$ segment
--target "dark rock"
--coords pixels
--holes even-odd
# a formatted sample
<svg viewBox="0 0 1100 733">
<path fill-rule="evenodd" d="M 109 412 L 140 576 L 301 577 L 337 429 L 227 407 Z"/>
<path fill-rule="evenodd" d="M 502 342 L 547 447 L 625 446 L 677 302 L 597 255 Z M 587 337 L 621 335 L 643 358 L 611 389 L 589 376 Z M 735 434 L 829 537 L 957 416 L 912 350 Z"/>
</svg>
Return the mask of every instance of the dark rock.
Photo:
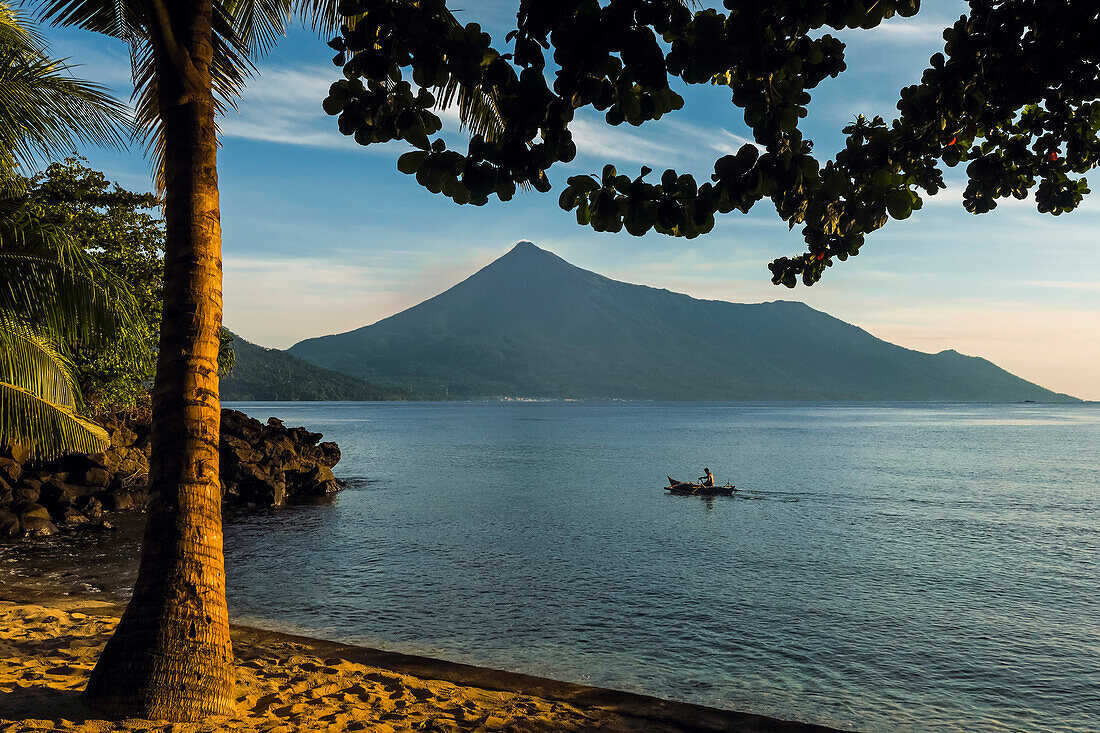
<svg viewBox="0 0 1100 733">
<path fill-rule="evenodd" d="M 84 492 L 77 488 L 63 482 L 57 478 L 55 478 L 41 488 L 39 501 L 47 506 L 58 508 L 70 506 L 76 498 Z"/>
<path fill-rule="evenodd" d="M 334 442 L 329 441 L 321 443 L 317 446 L 321 455 L 317 462 L 332 469 L 340 460 L 342 455 L 339 446 Z"/>
<path fill-rule="evenodd" d="M 122 511 L 134 509 L 140 505 L 131 492 L 126 490 L 115 490 L 106 494 L 103 503 L 104 508 L 111 511 Z"/>
<path fill-rule="evenodd" d="M 110 484 L 111 476 L 104 467 L 91 467 L 85 472 L 82 483 L 87 486 L 104 488 Z"/>
<path fill-rule="evenodd" d="M 0 479 L 13 486 L 20 478 L 23 470 L 22 464 L 11 458 L 0 458 Z"/>
<path fill-rule="evenodd" d="M 93 520 L 97 520 L 101 518 L 103 514 L 103 506 L 99 499 L 94 496 L 88 496 L 78 497 L 74 506 L 88 518 Z"/>
<path fill-rule="evenodd" d="M 26 520 L 34 518 L 50 519 L 50 514 L 47 508 L 37 503 L 25 502 L 16 502 L 11 508 L 20 518 L 26 530 Z"/>
<path fill-rule="evenodd" d="M 13 490 L 12 495 L 12 503 L 35 503 L 39 501 L 41 490 L 25 485 L 20 485 Z"/>
<path fill-rule="evenodd" d="M 340 490 L 341 486 L 329 467 L 318 465 L 308 471 L 297 475 L 294 480 L 296 491 L 303 496 L 315 496 L 333 493 Z"/>
<path fill-rule="evenodd" d="M 40 489 L 45 482 L 41 479 L 30 475 L 25 471 L 23 477 L 20 482 L 20 485 L 35 489 Z"/>
<path fill-rule="evenodd" d="M 111 439 L 110 448 L 99 454 L 70 454 L 49 462 L 28 462 L 26 450 L 0 445 L 0 506 L 10 507 L 4 531 L 27 532 L 22 515 L 34 520 L 36 533 L 50 531 L 49 518 L 65 525 L 91 526 L 102 520 L 105 511 L 140 510 L 148 500 L 148 454 L 151 431 L 148 416 L 140 417 L 119 413 L 100 419 Z M 265 424 L 238 411 L 223 410 L 220 446 L 223 503 L 227 506 L 277 506 L 339 491 L 343 484 L 331 472 L 342 456 L 336 443 L 320 441 L 324 436 L 301 427 L 289 428 L 275 417 Z"/>
<path fill-rule="evenodd" d="M 148 468 L 147 463 L 143 465 L 143 462 L 127 457 L 118 463 L 117 472 L 126 475 L 133 475 L 142 472 L 147 472 Z"/>
<path fill-rule="evenodd" d="M 18 515 L 8 508 L 0 506 L 0 537 L 16 537 L 22 534 L 21 524 Z"/>
<path fill-rule="evenodd" d="M 59 530 L 48 517 L 44 518 L 36 515 L 37 516 L 21 516 L 20 520 L 23 533 L 28 536 L 44 536 L 56 534 Z"/>
<path fill-rule="evenodd" d="M 103 468 L 103 463 L 98 460 L 95 456 L 79 453 L 70 453 L 56 460 L 53 465 L 58 469 L 70 474 L 70 478 L 78 476 L 83 476 L 89 469 L 96 468 Z"/>
<path fill-rule="evenodd" d="M 229 463 L 241 464 L 246 463 L 256 463 L 264 459 L 264 455 L 255 449 L 247 442 L 240 437 L 229 435 L 222 435 L 220 448 L 222 465 Z"/>
<path fill-rule="evenodd" d="M 278 418 L 270 418 L 266 425 L 237 411 L 222 410 L 221 467 L 225 504 L 230 505 L 281 505 L 289 501 L 333 492 L 343 488 L 330 471 L 340 459 L 340 449 L 332 442 L 318 444 L 323 435 L 300 428 L 287 428 Z"/>
<path fill-rule="evenodd" d="M 75 525 L 88 523 L 90 520 L 86 515 L 74 507 L 70 506 L 55 514 L 54 518 L 57 524 Z"/>
</svg>

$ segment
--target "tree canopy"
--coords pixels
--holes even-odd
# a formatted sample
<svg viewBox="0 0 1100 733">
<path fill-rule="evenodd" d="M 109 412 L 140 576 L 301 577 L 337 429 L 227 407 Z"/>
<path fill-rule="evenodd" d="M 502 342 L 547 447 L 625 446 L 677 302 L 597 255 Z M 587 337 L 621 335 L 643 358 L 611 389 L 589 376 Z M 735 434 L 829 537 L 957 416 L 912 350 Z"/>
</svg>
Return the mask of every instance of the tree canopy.
<svg viewBox="0 0 1100 733">
<path fill-rule="evenodd" d="M 945 188 L 944 169 L 965 164 L 964 207 L 974 214 L 992 210 L 1000 199 L 1034 197 L 1038 211 L 1057 215 L 1073 210 L 1089 191 L 1084 174 L 1100 162 L 1100 8 L 1094 0 L 970 0 L 970 12 L 943 31 L 944 51 L 933 56 L 919 83 L 901 90 L 896 120 L 858 118 L 844 129 L 845 146 L 833 159 L 821 162 L 799 127 L 816 86 L 846 70 L 845 44 L 825 30 L 872 29 L 892 16 L 914 16 L 920 0 L 779 0 L 772 2 L 725 1 L 725 11 L 687 8 L 676 0 L 522 0 L 515 25 L 499 49 L 477 23 L 454 26 L 443 0 L 344 0 L 339 9 L 350 20 L 331 43 L 345 78 L 333 83 L 323 108 L 361 145 L 401 139 L 415 149 L 399 157 L 398 168 L 428 189 L 462 204 L 511 199 L 518 185 L 549 192 L 548 169 L 577 155 L 570 128 L 577 110 L 592 106 L 612 125 L 641 125 L 684 107 L 671 82 L 726 86 L 756 141 L 716 160 L 709 182 L 666 169 L 655 182 L 647 165 L 633 178 L 608 165 L 598 174 L 569 176 L 558 203 L 596 231 L 663 234 L 691 238 L 712 231 L 716 214 L 748 210 L 766 198 L 791 229 L 800 225 L 806 251 L 770 263 L 774 284 L 814 284 L 833 262 L 859 253 L 866 235 L 921 208 L 924 198 Z M 431 88 L 447 77 L 491 98 L 503 122 L 490 134 L 473 134 L 465 152 L 451 150 L 443 138 Z"/>
<path fill-rule="evenodd" d="M 154 354 L 162 306 L 164 224 L 159 211 L 159 200 L 151 193 L 130 191 L 108 181 L 103 174 L 87 167 L 82 159 L 71 157 L 62 162 L 53 163 L 27 182 L 26 209 L 38 220 L 64 233 L 76 247 L 112 277 L 123 283 L 136 301 L 141 317 L 133 329 L 119 335 L 129 342 L 130 348 L 118 348 L 119 344 L 101 345 L 76 345 L 73 355 L 78 379 L 90 411 L 95 414 L 114 408 L 129 408 L 148 402 L 147 389 L 153 378 Z"/>
<path fill-rule="evenodd" d="M 163 301 L 164 225 L 158 197 L 150 192 L 134 192 L 109 181 L 102 172 L 89 168 L 81 157 L 72 157 L 53 163 L 25 183 L 24 211 L 35 220 L 64 234 L 80 251 L 98 265 L 107 276 L 121 282 L 132 295 L 142 317 L 131 330 L 117 335 L 127 341 L 127 348 L 119 348 L 120 344 L 74 344 L 72 357 L 78 382 L 89 414 L 147 406 L 153 374 Z M 218 368 L 223 375 L 232 370 L 235 359 L 232 334 L 223 330 Z"/>
</svg>

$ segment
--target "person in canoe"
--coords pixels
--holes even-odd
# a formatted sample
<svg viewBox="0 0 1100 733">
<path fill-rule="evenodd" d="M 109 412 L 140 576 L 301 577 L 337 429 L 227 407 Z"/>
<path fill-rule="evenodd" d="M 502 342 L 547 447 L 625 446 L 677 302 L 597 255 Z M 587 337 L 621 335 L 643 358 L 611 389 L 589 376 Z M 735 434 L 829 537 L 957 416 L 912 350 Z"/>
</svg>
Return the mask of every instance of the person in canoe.
<svg viewBox="0 0 1100 733">
<path fill-rule="evenodd" d="M 704 475 L 698 479 L 704 488 L 713 488 L 715 485 L 714 475 L 710 471 L 710 469 L 705 467 L 704 470 Z"/>
</svg>

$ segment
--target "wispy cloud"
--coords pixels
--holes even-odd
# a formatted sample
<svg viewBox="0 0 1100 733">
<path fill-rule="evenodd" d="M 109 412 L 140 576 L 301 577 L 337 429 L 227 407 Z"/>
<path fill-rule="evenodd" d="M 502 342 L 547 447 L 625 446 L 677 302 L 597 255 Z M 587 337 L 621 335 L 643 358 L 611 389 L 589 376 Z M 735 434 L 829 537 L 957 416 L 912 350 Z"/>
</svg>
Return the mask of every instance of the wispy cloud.
<svg viewBox="0 0 1100 733">
<path fill-rule="evenodd" d="M 338 131 L 335 120 L 324 113 L 320 104 L 326 96 L 328 88 L 336 78 L 336 71 L 317 66 L 303 68 L 265 67 L 247 88 L 236 112 L 230 111 L 220 124 L 223 137 L 334 149 L 350 149 L 357 146 Z"/>
<path fill-rule="evenodd" d="M 918 44 L 922 45 L 940 40 L 944 29 L 952 23 L 945 18 L 941 21 L 931 20 L 895 19 L 883 23 L 869 32 L 862 34 L 861 40 L 884 42 L 894 44 Z"/>
<path fill-rule="evenodd" d="M 1036 281 L 1024 283 L 1029 286 L 1045 288 L 1051 288 L 1065 290 L 1088 291 L 1100 291 L 1100 282 L 1064 281 Z"/>
<path fill-rule="evenodd" d="M 338 78 L 335 69 L 324 66 L 289 67 L 265 66 L 246 90 L 238 112 L 230 112 L 221 122 L 223 137 L 318 148 L 342 150 L 363 149 L 352 140 L 338 132 L 335 119 L 325 114 L 320 106 L 332 82 Z M 718 155 L 733 153 L 745 144 L 755 144 L 751 139 L 721 127 L 710 127 L 670 118 L 637 128 L 625 125 L 611 127 L 595 114 L 585 114 L 578 117 L 570 126 L 580 157 L 603 162 L 645 164 L 655 167 L 705 165 L 707 170 Z M 447 136 L 460 135 L 457 109 L 453 107 L 439 113 Z M 368 146 L 372 152 L 397 153 L 400 145 Z"/>
<path fill-rule="evenodd" d="M 602 121 L 595 121 L 581 116 L 570 125 L 574 141 L 578 149 L 578 154 L 596 157 L 608 161 L 622 161 L 653 165 L 662 161 L 668 161 L 681 157 L 682 151 L 651 136 L 640 132 L 633 132 L 626 128 L 609 126 Z"/>
</svg>

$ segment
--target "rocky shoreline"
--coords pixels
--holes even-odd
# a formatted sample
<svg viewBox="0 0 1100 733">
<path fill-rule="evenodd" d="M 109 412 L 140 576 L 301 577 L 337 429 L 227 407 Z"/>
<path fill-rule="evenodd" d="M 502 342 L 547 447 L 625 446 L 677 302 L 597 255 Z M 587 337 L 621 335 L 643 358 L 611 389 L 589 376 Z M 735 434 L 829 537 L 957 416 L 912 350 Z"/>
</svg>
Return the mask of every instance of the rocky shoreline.
<svg viewBox="0 0 1100 733">
<path fill-rule="evenodd" d="M 0 538 L 52 535 L 68 529 L 111 529 L 111 513 L 143 510 L 149 500 L 148 469 L 150 426 L 148 417 L 118 413 L 99 420 L 111 437 L 111 445 L 105 452 L 96 454 L 72 453 L 51 461 L 34 461 L 18 446 L 0 445 Z M 238 411 L 222 409 L 220 450 L 223 505 L 227 508 L 275 507 L 334 494 L 344 487 L 331 471 L 341 458 L 339 447 L 333 442 L 321 442 L 323 436 L 300 427 L 289 428 L 273 417 L 265 424 Z"/>
</svg>

